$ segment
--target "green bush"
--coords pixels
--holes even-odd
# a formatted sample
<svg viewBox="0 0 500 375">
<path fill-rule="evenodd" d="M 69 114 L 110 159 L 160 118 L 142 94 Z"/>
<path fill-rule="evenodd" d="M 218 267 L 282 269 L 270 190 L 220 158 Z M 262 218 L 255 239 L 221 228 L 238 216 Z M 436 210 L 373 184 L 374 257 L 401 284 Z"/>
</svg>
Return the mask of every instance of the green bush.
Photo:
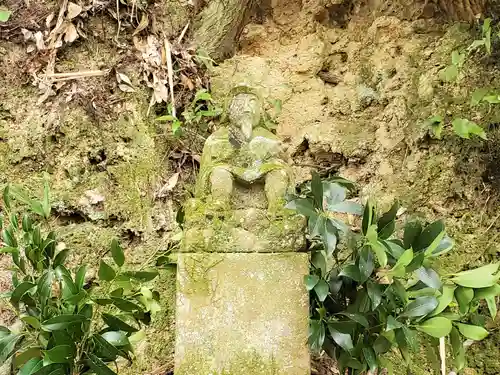
<svg viewBox="0 0 500 375">
<path fill-rule="evenodd" d="M 20 189 L 6 187 L 3 196 L 2 245 L 0 253 L 10 253 L 15 267 L 12 273 L 13 290 L 5 295 L 22 324 L 19 332 L 0 326 L 0 365 L 11 359 L 12 371 L 20 375 L 59 375 L 90 374 L 107 375 L 116 373 L 108 366 L 121 357 L 131 362 L 133 354 L 132 344 L 142 337 L 141 326 L 150 323 L 152 314 L 159 310 L 159 294 L 143 286 L 144 282 L 152 281 L 157 275 L 157 271 L 124 271 L 125 259 L 124 253 L 117 240 L 111 242 L 110 251 L 115 265 L 111 266 L 101 259 L 97 279 L 86 277 L 86 265 L 81 265 L 72 271 L 65 266 L 69 250 L 59 243 L 54 232 L 45 234 L 43 229 L 51 224 L 43 221 L 50 217 L 49 189 L 46 183 L 43 201 L 32 200 Z M 19 214 L 13 205 L 18 206 L 25 207 Z"/>
<path fill-rule="evenodd" d="M 492 19 L 488 18 L 483 21 L 481 29 L 481 35 L 480 39 L 475 40 L 468 46 L 460 50 L 454 50 L 451 55 L 451 64 L 441 70 L 439 74 L 442 81 L 450 84 L 459 83 L 466 72 L 465 68 L 468 61 L 472 58 L 476 60 L 480 59 L 482 54 L 490 57 L 492 53 L 492 46 L 496 44 L 500 41 L 500 33 L 498 24 L 492 24 Z M 455 117 L 455 115 L 449 116 L 438 114 L 430 117 L 425 121 L 425 125 L 429 128 L 432 134 L 435 138 L 440 139 L 445 126 L 451 126 L 455 134 L 464 139 L 469 139 L 474 135 L 486 140 L 487 136 L 485 131 L 481 126 L 466 118 Z M 481 87 L 474 90 L 471 96 L 470 107 L 476 107 L 482 105 L 490 106 L 500 103 L 500 95 L 496 91 Z"/>
<path fill-rule="evenodd" d="M 435 259 L 453 249 L 453 241 L 447 236 L 442 221 L 437 221 L 425 226 L 416 221 L 407 222 L 402 231 L 396 231 L 396 221 L 399 205 L 395 203 L 389 211 L 380 216 L 371 200 L 364 207 L 345 199 L 354 186 L 340 177 L 323 181 L 314 173 L 311 183 L 304 187 L 299 195 L 292 196 L 287 206 L 308 218 L 308 235 L 311 245 L 311 273 L 305 277 L 305 284 L 310 293 L 310 346 L 315 353 L 323 350 L 338 361 L 341 370 L 348 368 L 351 374 L 359 374 L 367 370 L 374 371 L 385 366 L 385 353 L 396 349 L 408 366 L 411 361 L 411 353 L 418 349 L 419 333 L 436 338 L 447 338 L 450 343 L 455 371 L 465 367 L 464 339 L 481 340 L 488 335 L 487 330 L 476 322 L 483 322 L 478 313 L 481 301 L 485 301 L 493 318 L 497 315 L 496 298 L 500 293 L 498 262 L 473 270 L 443 275 L 434 267 Z M 343 213 L 363 216 L 358 230 L 354 231 L 338 217 Z"/>
</svg>

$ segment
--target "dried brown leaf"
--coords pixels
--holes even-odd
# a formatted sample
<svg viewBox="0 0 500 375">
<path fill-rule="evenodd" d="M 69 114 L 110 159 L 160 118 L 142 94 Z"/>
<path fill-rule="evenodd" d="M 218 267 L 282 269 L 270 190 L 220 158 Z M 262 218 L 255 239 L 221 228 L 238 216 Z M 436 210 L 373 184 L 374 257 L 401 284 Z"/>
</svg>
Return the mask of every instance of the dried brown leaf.
<svg viewBox="0 0 500 375">
<path fill-rule="evenodd" d="M 81 6 L 71 2 L 68 3 L 67 12 L 67 18 L 70 20 L 76 17 L 82 12 L 82 8 Z"/>
<path fill-rule="evenodd" d="M 64 41 L 68 43 L 71 43 L 75 41 L 79 36 L 75 26 L 71 23 L 69 23 L 66 28 L 64 37 Z"/>
<path fill-rule="evenodd" d="M 37 49 L 40 50 L 45 50 L 46 48 L 44 41 L 43 35 L 41 31 L 39 31 L 34 34 L 34 37 Z"/>
<path fill-rule="evenodd" d="M 188 77 L 181 73 L 180 76 L 182 84 L 186 87 L 189 88 L 190 91 L 192 91 L 196 88 L 195 87 L 192 81 Z"/>
<path fill-rule="evenodd" d="M 143 30 L 147 28 L 149 24 L 149 19 L 148 14 L 144 12 L 143 14 L 142 12 L 141 20 L 139 24 L 132 35 L 134 36 L 139 33 Z"/>
<path fill-rule="evenodd" d="M 166 192 L 170 192 L 174 189 L 177 184 L 179 180 L 180 173 L 176 172 L 178 173 L 175 173 L 170 177 L 168 181 L 161 189 L 159 194 L 157 195 L 161 196 Z"/>
<path fill-rule="evenodd" d="M 50 13 L 47 17 L 45 23 L 46 21 L 46 28 L 49 29 L 52 22 L 54 20 L 55 14 L 53 11 L 52 13 Z"/>
<path fill-rule="evenodd" d="M 132 87 L 126 84 L 119 84 L 118 86 L 121 91 L 126 92 L 135 92 L 135 89 Z"/>
</svg>

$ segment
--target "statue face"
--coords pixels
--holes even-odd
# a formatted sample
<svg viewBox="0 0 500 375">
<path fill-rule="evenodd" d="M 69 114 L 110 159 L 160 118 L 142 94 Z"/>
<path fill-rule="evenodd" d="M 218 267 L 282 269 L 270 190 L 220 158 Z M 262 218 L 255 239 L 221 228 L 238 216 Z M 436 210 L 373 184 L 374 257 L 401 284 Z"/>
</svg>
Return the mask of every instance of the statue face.
<svg viewBox="0 0 500 375">
<path fill-rule="evenodd" d="M 261 106 L 257 96 L 252 94 L 242 93 L 235 96 L 232 101 L 229 109 L 230 119 L 233 123 L 239 127 L 246 127 L 251 126 L 251 129 L 255 127 L 260 123 L 261 113 Z"/>
</svg>

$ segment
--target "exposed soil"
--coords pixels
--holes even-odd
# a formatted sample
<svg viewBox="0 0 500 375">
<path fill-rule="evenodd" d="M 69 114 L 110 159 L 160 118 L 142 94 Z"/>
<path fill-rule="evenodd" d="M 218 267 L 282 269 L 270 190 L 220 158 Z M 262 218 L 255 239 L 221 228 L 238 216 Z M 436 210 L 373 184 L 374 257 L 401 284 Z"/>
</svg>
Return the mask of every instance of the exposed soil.
<svg viewBox="0 0 500 375">
<path fill-rule="evenodd" d="M 452 49 L 470 41 L 478 28 L 449 23 L 450 18 L 468 19 L 483 3 L 471 1 L 469 10 L 452 1 L 401 1 L 277 0 L 263 4 L 243 32 L 236 55 L 211 71 L 214 96 L 221 99 L 235 84 L 248 83 L 259 88 L 264 97 L 283 101 L 277 132 L 287 144 L 298 183 L 310 178 L 310 171 L 316 169 L 325 174 L 336 172 L 359 183 L 362 197 L 373 196 L 384 206 L 399 198 L 407 210 L 404 219 L 416 216 L 429 220 L 443 218 L 457 243 L 456 250 L 443 260 L 443 270 L 463 269 L 496 259 L 500 256 L 498 209 L 500 186 L 500 139 L 496 124 L 500 123 L 500 111 L 495 108 L 471 108 L 465 101 L 475 86 L 500 87 L 497 58 L 472 60 L 466 77 L 457 85 L 443 85 L 438 78 L 440 69 L 448 64 Z M 19 183 L 35 195 L 41 194 L 44 171 L 50 173 L 58 236 L 74 251 L 71 262 L 85 261 L 94 266 L 115 236 L 121 238 L 128 259 L 139 265 L 151 260 L 157 250 L 167 249 L 179 229 L 174 216 L 184 197 L 190 193 L 205 132 L 190 128 L 181 139 L 172 136 L 166 124 L 153 121 L 157 113 L 165 113 L 166 103 L 150 106 L 152 91 L 144 79 L 145 62 L 139 50 L 150 35 L 171 40 L 178 69 L 189 79 L 174 82 L 179 111 L 198 88 L 209 86 L 202 66 L 196 65 L 189 42 L 190 28 L 181 43 L 174 42 L 199 8 L 199 2 L 164 0 L 144 3 L 144 8 L 121 7 L 117 17 L 115 1 L 103 1 L 78 15 L 73 22 L 80 37 L 57 48 L 56 60 L 51 49 L 38 49 L 33 35 L 25 41 L 26 31 L 47 33 L 55 28 L 60 2 L 44 0 L 27 2 L 10 0 L 4 3 L 14 12 L 10 22 L 0 25 L 0 184 Z M 175 275 L 172 270 L 165 270 L 156 285 L 162 292 L 162 312 L 157 316 L 137 354 L 137 362 L 123 374 L 168 374 L 172 373 Z M 423 120 L 436 113 L 470 114 L 477 123 L 490 124 L 489 141 L 461 141 L 448 130 L 440 141 L 430 138 Z M 498 354 L 500 339 L 496 333 L 469 349 L 469 365 L 476 374 L 500 374 Z M 104 71 L 105 75 L 56 82 L 48 87 L 35 78 L 43 75 L 52 60 L 54 73 Z M 424 347 L 411 368 L 416 375 L 437 373 L 429 351 Z M 313 362 L 314 375 L 338 374 L 333 363 L 323 359 Z M 129 76 L 134 92 L 122 91 L 115 73 Z M 8 273 L 0 271 L 0 294 L 10 284 Z M 0 306 L 0 324 L 11 323 L 12 315 Z M 137 32 L 143 14 L 148 14 L 148 26 Z M 173 187 L 168 186 L 177 172 L 180 179 Z M 0 257 L 0 270 L 5 270 L 6 257 Z M 117 37 L 118 18 L 122 27 Z M 490 324 L 498 331 L 498 321 Z"/>
</svg>

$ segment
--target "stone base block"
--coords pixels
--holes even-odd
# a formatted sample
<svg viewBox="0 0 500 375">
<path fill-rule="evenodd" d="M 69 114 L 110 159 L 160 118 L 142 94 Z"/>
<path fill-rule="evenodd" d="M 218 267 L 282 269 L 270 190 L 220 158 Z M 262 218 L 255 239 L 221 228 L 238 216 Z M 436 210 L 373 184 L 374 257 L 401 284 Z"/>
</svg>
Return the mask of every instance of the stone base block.
<svg viewBox="0 0 500 375">
<path fill-rule="evenodd" d="M 310 359 L 307 345 L 308 329 L 308 294 L 303 283 L 303 278 L 309 271 L 309 259 L 306 253 L 280 253 L 272 254 L 240 253 L 205 253 L 189 254 L 185 253 L 178 256 L 175 375 L 310 375 Z"/>
</svg>

